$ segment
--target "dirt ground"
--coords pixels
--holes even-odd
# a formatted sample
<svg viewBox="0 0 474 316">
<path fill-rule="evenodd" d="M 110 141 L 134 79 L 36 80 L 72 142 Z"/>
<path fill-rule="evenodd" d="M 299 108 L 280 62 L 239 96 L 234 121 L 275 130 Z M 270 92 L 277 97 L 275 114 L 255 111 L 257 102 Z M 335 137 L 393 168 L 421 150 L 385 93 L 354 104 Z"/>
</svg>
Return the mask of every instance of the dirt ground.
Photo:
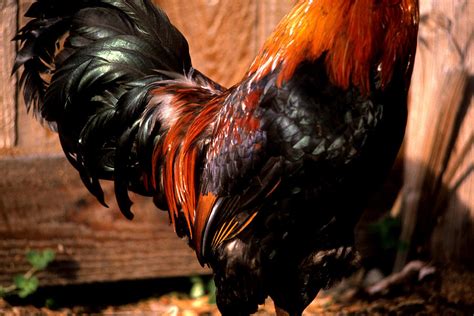
<svg viewBox="0 0 474 316">
<path fill-rule="evenodd" d="M 320 293 L 313 303 L 306 310 L 304 315 L 470 315 L 474 315 L 474 273 L 449 269 L 441 270 L 437 269 L 434 273 L 422 279 L 410 277 L 398 280 L 389 284 L 376 294 L 369 294 L 360 285 L 360 277 L 356 276 L 342 282 L 331 289 Z M 208 295 L 197 299 L 189 299 L 188 295 L 177 292 L 162 295 L 147 297 L 135 297 L 125 304 L 116 303 L 105 306 L 100 306 L 96 303 L 81 303 L 77 305 L 48 308 L 39 306 L 37 302 L 31 304 L 9 300 L 0 300 L 0 315 L 62 315 L 85 314 L 108 315 L 176 315 L 189 316 L 220 315 L 215 304 L 210 304 Z M 274 315 L 273 303 L 269 299 L 259 310 L 256 315 Z M 54 295 L 54 290 L 47 295 Z M 123 290 L 116 287 L 118 292 Z M 120 300 L 120 294 L 116 297 Z"/>
</svg>

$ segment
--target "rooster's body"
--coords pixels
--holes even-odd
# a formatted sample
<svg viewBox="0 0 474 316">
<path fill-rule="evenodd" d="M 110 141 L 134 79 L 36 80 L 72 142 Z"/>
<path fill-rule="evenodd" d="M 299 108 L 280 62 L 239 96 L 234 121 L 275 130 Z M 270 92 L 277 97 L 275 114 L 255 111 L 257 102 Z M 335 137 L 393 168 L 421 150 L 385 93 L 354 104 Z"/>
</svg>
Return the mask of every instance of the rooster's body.
<svg viewBox="0 0 474 316">
<path fill-rule="evenodd" d="M 187 236 L 201 263 L 210 265 L 215 273 L 219 308 L 224 313 L 246 314 L 254 311 L 270 295 L 278 307 L 292 314 L 300 314 L 321 288 L 337 277 L 356 258 L 352 249 L 354 226 L 369 194 L 380 184 L 395 158 L 403 137 L 406 117 L 406 99 L 414 59 L 418 18 L 417 0 L 302 0 L 280 24 L 240 83 L 227 90 L 192 68 L 186 41 L 162 12 L 146 0 L 81 0 L 70 2 L 55 0 L 36 0 L 26 15 L 35 18 L 21 30 L 17 38 L 24 41 L 15 65 L 26 67 L 22 77 L 26 100 L 40 117 L 57 129 L 66 156 L 78 171 L 87 188 L 104 204 L 104 198 L 98 179 L 114 180 L 118 204 L 127 217 L 131 217 L 128 189 L 154 198 L 156 205 L 168 211 L 178 235 Z"/>
</svg>

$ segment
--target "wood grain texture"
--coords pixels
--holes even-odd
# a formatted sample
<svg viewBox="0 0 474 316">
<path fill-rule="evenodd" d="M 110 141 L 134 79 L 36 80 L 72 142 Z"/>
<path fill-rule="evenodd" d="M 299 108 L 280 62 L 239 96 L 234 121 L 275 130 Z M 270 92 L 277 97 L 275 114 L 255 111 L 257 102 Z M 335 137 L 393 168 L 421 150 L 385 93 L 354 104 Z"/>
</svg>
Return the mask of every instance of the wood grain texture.
<svg viewBox="0 0 474 316">
<path fill-rule="evenodd" d="M 16 76 L 11 76 L 11 71 L 13 64 L 16 47 L 15 43 L 11 41 L 16 32 L 17 26 L 17 17 L 18 5 L 17 0 L 2 0 L 0 3 L 0 148 L 10 148 L 14 146 L 16 142 L 16 128 L 15 124 L 16 116 Z"/>
<path fill-rule="evenodd" d="M 424 248 L 439 261 L 466 264 L 470 259 L 470 265 L 474 264 L 474 256 L 468 251 L 474 241 L 474 180 L 473 111 L 472 86 L 473 70 L 472 63 L 474 31 L 474 2 L 467 0 L 422 0 L 420 4 L 421 18 L 419 42 L 410 96 L 410 111 L 405 142 L 405 178 L 404 189 L 405 193 L 402 240 L 422 242 Z M 406 261 L 408 253 L 399 250 L 395 270 L 401 269 Z M 432 198 L 425 198 L 431 194 Z"/>
<path fill-rule="evenodd" d="M 224 86 L 230 86 L 240 81 L 268 36 L 282 17 L 290 10 L 293 0 L 237 0 L 154 0 L 157 4 L 161 6 L 169 16 L 172 22 L 188 39 L 193 66 Z"/>
<path fill-rule="evenodd" d="M 160 0 L 155 2 L 162 7 L 169 16 L 172 22 L 185 36 L 189 43 L 191 55 L 194 67 L 198 69 L 216 81 L 225 86 L 229 86 L 236 83 L 241 79 L 258 50 L 257 35 L 257 1 L 251 0 L 242 0 L 238 1 L 228 0 L 219 1 L 197 0 Z"/>
<path fill-rule="evenodd" d="M 133 197 L 135 203 L 133 207 L 136 217 L 133 221 L 126 220 L 119 211 L 112 195 L 113 190 L 110 182 L 105 185 L 110 208 L 104 208 L 85 190 L 76 172 L 62 156 L 32 156 L 19 159 L 0 159 L 0 169 L 2 173 L 0 180 L 0 284 L 7 284 L 13 275 L 29 270 L 23 254 L 29 249 L 38 249 L 51 248 L 58 252 L 57 259 L 51 267 L 40 275 L 43 285 L 80 283 L 188 275 L 209 272 L 199 266 L 193 252 L 184 241 L 177 238 L 170 225 L 167 213 L 156 209 L 149 199 Z"/>
<path fill-rule="evenodd" d="M 465 90 L 461 92 L 461 103 L 460 110 L 457 114 L 459 127 L 455 130 L 456 140 L 451 151 L 446 172 L 442 180 L 449 190 L 444 197 L 446 201 L 446 208 L 441 215 L 433 232 L 431 243 L 431 248 L 437 260 L 443 262 L 455 261 L 470 267 L 474 266 L 474 256 L 471 251 L 474 243 L 474 100 L 473 96 L 474 90 L 474 2 L 466 0 L 460 1 L 446 1 L 436 7 L 437 11 L 446 13 L 450 20 L 450 32 L 452 36 L 451 42 L 460 57 L 460 61 L 458 71 L 462 71 L 466 83 Z"/>
</svg>

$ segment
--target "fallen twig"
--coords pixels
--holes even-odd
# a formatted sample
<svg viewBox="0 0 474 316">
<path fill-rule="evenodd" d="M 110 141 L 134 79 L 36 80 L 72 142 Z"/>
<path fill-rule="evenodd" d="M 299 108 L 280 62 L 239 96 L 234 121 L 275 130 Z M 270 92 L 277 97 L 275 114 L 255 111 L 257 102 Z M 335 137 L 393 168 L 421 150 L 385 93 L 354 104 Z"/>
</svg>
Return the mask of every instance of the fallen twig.
<svg viewBox="0 0 474 316">
<path fill-rule="evenodd" d="M 370 295 L 373 295 L 385 293 L 395 286 L 405 282 L 417 276 L 417 280 L 419 281 L 423 279 L 427 276 L 433 274 L 436 270 L 434 267 L 422 261 L 416 260 L 408 263 L 400 272 L 394 273 L 388 276 L 375 284 L 368 287 L 364 290 Z"/>
</svg>

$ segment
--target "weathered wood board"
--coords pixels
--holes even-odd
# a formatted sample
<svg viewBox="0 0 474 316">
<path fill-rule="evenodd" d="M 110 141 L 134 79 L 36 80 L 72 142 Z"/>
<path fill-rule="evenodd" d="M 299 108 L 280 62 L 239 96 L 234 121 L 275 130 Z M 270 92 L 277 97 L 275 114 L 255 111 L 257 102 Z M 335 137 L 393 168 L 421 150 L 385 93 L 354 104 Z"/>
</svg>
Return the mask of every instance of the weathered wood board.
<svg viewBox="0 0 474 316">
<path fill-rule="evenodd" d="M 16 32 L 17 26 L 17 12 L 18 8 L 16 0 L 2 0 L 0 3 L 0 87 L 0 148 L 10 148 L 14 146 L 16 142 L 16 128 L 15 124 L 16 116 L 16 76 L 11 76 L 11 71 L 13 64 L 16 47 L 15 43 L 11 41 Z"/>
<path fill-rule="evenodd" d="M 279 21 L 291 8 L 293 0 L 213 0 L 209 1 L 197 0 L 193 1 L 183 0 L 155 0 L 165 11 L 174 25 L 184 34 L 189 43 L 193 65 L 212 79 L 223 85 L 228 87 L 238 82 L 243 76 L 268 36 Z"/>
<path fill-rule="evenodd" d="M 41 277 L 44 284 L 63 284 L 162 277 L 167 276 L 178 276 L 209 272 L 199 266 L 193 252 L 184 241 L 177 238 L 170 225 L 167 213 L 159 210 L 153 205 L 150 199 L 133 197 L 135 217 L 133 221 L 126 220 L 119 211 L 113 197 L 111 183 L 104 183 L 110 208 L 104 208 L 84 189 L 77 173 L 62 156 L 31 156 L 12 159 L 0 159 L 0 169 L 2 173 L 0 180 L 0 284 L 8 284 L 12 275 L 29 270 L 24 256 L 27 249 L 38 249 L 51 248 L 57 252 L 57 260 Z"/>
<path fill-rule="evenodd" d="M 403 229 L 401 237 L 404 242 L 412 242 L 439 262 L 472 266 L 474 259 L 471 250 L 474 239 L 474 100 L 472 96 L 474 72 L 474 2 L 469 0 L 420 0 L 421 18 L 418 47 L 410 95 L 410 110 L 405 141 L 405 167 Z M 400 270 L 406 262 L 408 254 L 405 250 L 399 250 L 395 269 Z M 426 199 L 426 193 L 435 192 L 430 198 Z"/>
</svg>

